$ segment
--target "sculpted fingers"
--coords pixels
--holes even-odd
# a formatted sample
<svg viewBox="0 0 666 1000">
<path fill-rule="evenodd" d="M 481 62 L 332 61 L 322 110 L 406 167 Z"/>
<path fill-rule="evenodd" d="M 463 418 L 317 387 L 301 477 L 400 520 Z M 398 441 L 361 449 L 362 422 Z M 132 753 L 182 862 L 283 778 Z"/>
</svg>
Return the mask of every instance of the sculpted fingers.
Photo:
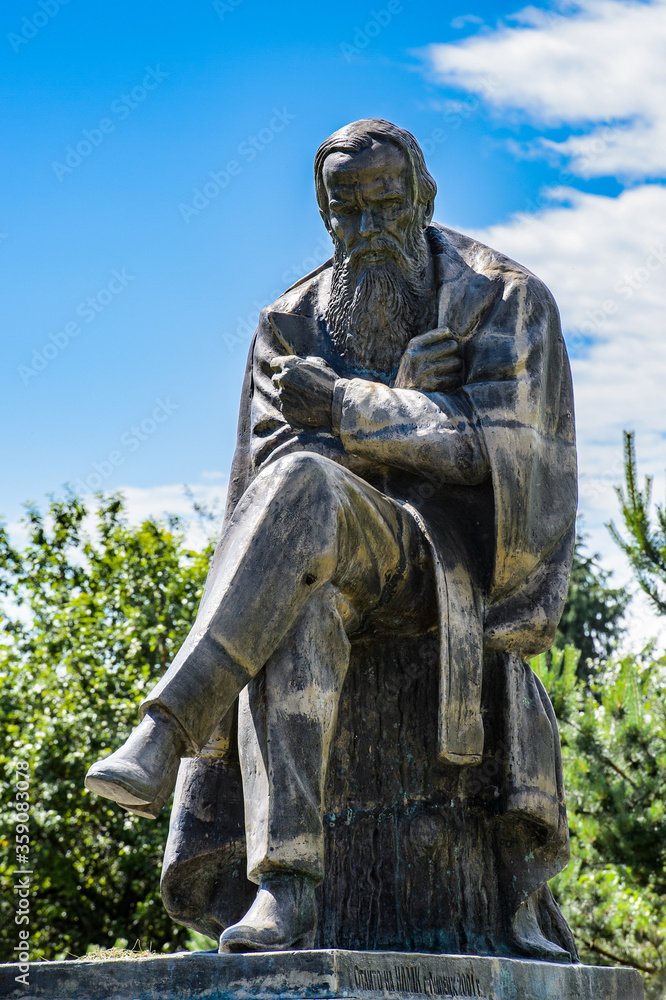
<svg viewBox="0 0 666 1000">
<path fill-rule="evenodd" d="M 448 328 L 437 328 L 413 338 L 408 344 L 402 359 L 396 383 L 397 386 L 420 388 L 422 379 L 432 365 L 451 362 L 455 366 L 452 370 L 460 368 L 460 347 Z"/>
<path fill-rule="evenodd" d="M 460 373 L 462 370 L 462 362 L 459 357 L 453 356 L 446 358 L 433 360 L 428 362 L 423 365 L 423 370 L 428 373 L 435 372 L 441 374 L 449 374 Z"/>
<path fill-rule="evenodd" d="M 275 357 L 269 364 L 273 371 L 272 382 L 277 395 L 276 404 L 289 424 L 298 427 L 319 427 L 326 428 L 330 423 L 333 388 L 337 379 L 335 372 L 321 359 L 314 357 L 302 357 L 289 355 Z"/>
<path fill-rule="evenodd" d="M 442 356 L 436 355 L 433 356 L 422 354 L 413 361 L 411 368 L 412 370 L 412 377 L 418 381 L 427 375 L 443 375 L 458 374 L 462 372 L 462 362 L 459 356 L 455 355 Z"/>
<path fill-rule="evenodd" d="M 421 346 L 426 346 L 444 339 L 455 339 L 449 328 L 439 327 L 425 332 L 415 337 L 410 341 L 410 345 Z"/>
<path fill-rule="evenodd" d="M 420 374 L 417 381 L 417 387 L 424 391 L 433 392 L 448 392 L 460 387 L 462 383 L 462 378 L 460 369 L 452 369 L 447 366 L 441 365 L 435 365 L 423 370 Z"/>
<path fill-rule="evenodd" d="M 449 342 L 445 344 L 436 344 L 426 349 L 421 353 L 420 358 L 424 364 L 432 364 L 448 362 L 454 363 L 460 365 L 461 363 L 460 353 L 457 343 L 452 348 Z"/>
<path fill-rule="evenodd" d="M 439 349 L 443 351 L 454 352 L 459 348 L 456 339 L 448 328 L 435 328 L 411 339 L 408 345 L 407 349 L 415 353 L 419 353 L 425 350 L 434 349 Z"/>
<path fill-rule="evenodd" d="M 401 362 L 395 384 L 399 388 L 414 388 L 426 391 L 450 391 L 462 384 L 462 371 L 463 367 L 459 345 L 446 329 L 437 329 L 416 337 L 410 342 Z"/>
<path fill-rule="evenodd" d="M 437 376 L 429 374 L 423 378 L 419 387 L 423 392 L 438 393 L 447 393 L 452 392 L 460 387 L 461 381 L 459 376 Z"/>
</svg>

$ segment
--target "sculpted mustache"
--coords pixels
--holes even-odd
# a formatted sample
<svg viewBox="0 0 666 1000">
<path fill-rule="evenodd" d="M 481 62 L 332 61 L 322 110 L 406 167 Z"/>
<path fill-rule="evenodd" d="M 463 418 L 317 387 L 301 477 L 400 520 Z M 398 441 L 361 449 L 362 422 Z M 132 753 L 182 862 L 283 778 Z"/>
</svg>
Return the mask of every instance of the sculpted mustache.
<svg viewBox="0 0 666 1000">
<path fill-rule="evenodd" d="M 396 244 L 392 241 L 384 238 L 379 238 L 369 243 L 367 243 L 352 250 L 348 255 L 348 259 L 351 264 L 371 253 L 382 252 L 395 257 L 399 257 L 404 256 L 404 251 Z"/>
</svg>

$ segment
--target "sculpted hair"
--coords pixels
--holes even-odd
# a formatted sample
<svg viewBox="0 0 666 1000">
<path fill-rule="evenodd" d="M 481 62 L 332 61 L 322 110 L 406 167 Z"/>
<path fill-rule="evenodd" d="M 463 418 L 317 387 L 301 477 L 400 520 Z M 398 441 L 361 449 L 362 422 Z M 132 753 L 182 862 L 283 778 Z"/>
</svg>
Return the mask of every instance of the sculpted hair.
<svg viewBox="0 0 666 1000">
<path fill-rule="evenodd" d="M 323 167 L 326 157 L 333 152 L 354 153 L 370 147 L 373 141 L 389 141 L 398 147 L 406 156 L 411 166 L 413 188 L 415 203 L 422 207 L 425 223 L 429 224 L 434 207 L 434 200 L 437 190 L 436 183 L 427 169 L 422 151 L 417 141 L 412 134 L 387 121 L 379 119 L 364 119 L 349 124 L 336 131 L 321 144 L 316 154 L 314 164 L 316 195 L 321 214 L 328 229 L 329 221 L 328 200 L 323 180 Z"/>
</svg>

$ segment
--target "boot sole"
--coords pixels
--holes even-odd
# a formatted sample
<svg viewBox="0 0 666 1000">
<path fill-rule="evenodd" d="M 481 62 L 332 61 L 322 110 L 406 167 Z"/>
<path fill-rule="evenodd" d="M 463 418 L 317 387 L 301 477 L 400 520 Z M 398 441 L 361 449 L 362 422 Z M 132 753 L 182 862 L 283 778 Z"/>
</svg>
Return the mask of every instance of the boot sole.
<svg viewBox="0 0 666 1000">
<path fill-rule="evenodd" d="M 145 807 L 151 805 L 154 800 L 144 795 L 138 795 L 131 785 L 116 776 L 106 775 L 102 772 L 86 775 L 85 784 L 90 791 L 116 802 L 122 806 L 133 806 Z"/>
<path fill-rule="evenodd" d="M 302 950 L 310 950 L 314 948 L 314 944 L 315 932 L 313 931 L 284 944 L 268 945 L 264 943 L 263 944 L 249 940 L 237 940 L 228 942 L 220 940 L 219 953 L 257 953 L 279 951 Z"/>
</svg>

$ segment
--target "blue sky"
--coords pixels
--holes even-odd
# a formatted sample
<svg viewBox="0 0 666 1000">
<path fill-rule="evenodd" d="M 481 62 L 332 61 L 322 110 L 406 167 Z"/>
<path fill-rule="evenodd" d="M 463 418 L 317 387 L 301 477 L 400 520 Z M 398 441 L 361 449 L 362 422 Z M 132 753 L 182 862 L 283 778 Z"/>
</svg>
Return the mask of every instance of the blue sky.
<svg viewBox="0 0 666 1000">
<path fill-rule="evenodd" d="M 328 242 L 313 196 L 312 159 L 319 142 L 340 125 L 361 117 L 385 117 L 411 130 L 422 143 L 439 188 L 435 218 L 484 239 L 534 269 L 555 291 L 575 364 L 585 520 L 608 565 L 621 566 L 602 525 L 615 511 L 611 485 L 620 478 L 622 426 L 635 426 L 643 466 L 658 474 L 664 467 L 666 353 L 661 342 L 666 288 L 660 241 L 665 235 L 666 128 L 664 62 L 665 3 L 598 0 L 522 6 L 514 2 L 438 3 L 414 0 L 322 6 L 254 0 L 85 4 L 80 0 L 5 0 L 0 13 L 0 89 L 5 122 L 0 219 L 2 370 L 0 390 L 6 430 L 0 511 L 14 524 L 26 499 L 41 502 L 67 482 L 125 489 L 135 515 L 185 509 L 180 484 L 189 483 L 200 497 L 222 496 L 233 448 L 240 379 L 257 310 L 327 255 Z"/>
</svg>

